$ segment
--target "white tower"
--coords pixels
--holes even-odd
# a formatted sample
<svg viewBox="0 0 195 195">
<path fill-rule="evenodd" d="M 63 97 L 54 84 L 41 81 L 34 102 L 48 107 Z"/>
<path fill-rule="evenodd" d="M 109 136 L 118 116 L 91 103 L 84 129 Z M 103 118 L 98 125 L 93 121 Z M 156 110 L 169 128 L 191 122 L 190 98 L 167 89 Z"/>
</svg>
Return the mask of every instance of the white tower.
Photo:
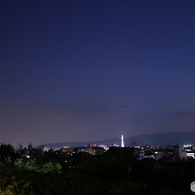
<svg viewBox="0 0 195 195">
<path fill-rule="evenodd" d="M 121 137 L 121 147 L 124 148 L 124 138 L 122 134 Z"/>
</svg>

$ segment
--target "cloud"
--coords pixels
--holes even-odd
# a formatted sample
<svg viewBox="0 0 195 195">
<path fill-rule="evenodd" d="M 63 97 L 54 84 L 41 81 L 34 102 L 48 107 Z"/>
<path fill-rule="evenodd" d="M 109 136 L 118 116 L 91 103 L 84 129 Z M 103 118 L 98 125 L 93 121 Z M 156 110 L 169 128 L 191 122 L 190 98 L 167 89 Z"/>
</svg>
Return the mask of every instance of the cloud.
<svg viewBox="0 0 195 195">
<path fill-rule="evenodd" d="M 0 106 L 5 105 L 9 105 L 10 103 L 11 102 L 4 101 L 0 101 Z"/>
<path fill-rule="evenodd" d="M 191 116 L 194 114 L 192 112 L 182 111 L 175 111 L 173 112 L 168 112 L 167 115 L 173 117 L 186 117 Z"/>
<path fill-rule="evenodd" d="M 138 121 L 142 120 L 138 117 L 133 117 L 128 120 L 130 121 Z"/>
<path fill-rule="evenodd" d="M 93 103 L 81 102 L 80 103 L 74 104 L 48 104 L 32 108 L 31 116 L 32 115 L 48 115 L 63 116 L 61 115 L 67 116 L 65 115 L 78 116 L 88 116 L 105 115 L 113 113 L 114 111 L 109 105 L 97 103 Z"/>
<path fill-rule="evenodd" d="M 110 105 L 93 102 L 79 102 L 81 103 L 70 104 L 66 103 L 50 104 L 35 105 L 29 104 L 23 104 L 17 105 L 15 104 L 7 106 L 5 110 L 0 110 L 0 126 L 3 130 L 3 136 L 4 142 L 25 142 L 25 140 L 31 140 L 35 143 L 41 142 L 56 141 L 62 141 L 66 140 L 70 141 L 77 140 L 79 141 L 93 139 L 93 140 L 100 139 L 106 136 L 106 137 L 110 135 L 110 130 L 116 130 L 117 122 L 115 110 Z"/>
<path fill-rule="evenodd" d="M 191 126 L 190 128 L 194 127 L 195 113 L 193 112 L 188 111 L 184 111 L 180 110 L 182 111 L 176 111 L 166 112 L 163 118 L 164 118 L 164 122 L 166 122 L 170 124 L 170 127 L 172 123 L 173 124 L 177 125 L 177 128 L 180 128 L 182 125 L 186 127 L 187 129 L 187 126 Z"/>
<path fill-rule="evenodd" d="M 120 107 L 118 108 L 129 108 L 133 106 L 129 104 L 123 104 L 118 106 Z"/>
</svg>

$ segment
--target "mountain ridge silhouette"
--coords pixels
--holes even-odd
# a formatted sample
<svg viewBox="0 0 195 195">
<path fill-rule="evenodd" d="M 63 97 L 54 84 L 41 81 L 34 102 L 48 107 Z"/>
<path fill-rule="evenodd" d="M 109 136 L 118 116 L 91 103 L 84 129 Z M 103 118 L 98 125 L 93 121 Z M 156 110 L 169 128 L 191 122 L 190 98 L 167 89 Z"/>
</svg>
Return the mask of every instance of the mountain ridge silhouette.
<svg viewBox="0 0 195 195">
<path fill-rule="evenodd" d="M 148 134 L 144 134 L 127 138 L 124 139 L 125 144 L 128 145 L 132 143 L 136 143 L 140 145 L 140 144 L 155 145 L 161 146 L 174 145 L 194 144 L 195 146 L 195 132 L 175 132 L 171 133 L 164 133 Z M 122 139 L 118 138 L 112 138 L 110 139 L 101 140 L 97 141 L 79 142 L 65 142 L 49 143 L 43 144 L 38 146 L 43 146 L 51 148 L 60 148 L 64 146 L 77 147 L 83 147 L 88 145 L 89 144 L 107 143 L 109 144 L 120 143 Z"/>
</svg>

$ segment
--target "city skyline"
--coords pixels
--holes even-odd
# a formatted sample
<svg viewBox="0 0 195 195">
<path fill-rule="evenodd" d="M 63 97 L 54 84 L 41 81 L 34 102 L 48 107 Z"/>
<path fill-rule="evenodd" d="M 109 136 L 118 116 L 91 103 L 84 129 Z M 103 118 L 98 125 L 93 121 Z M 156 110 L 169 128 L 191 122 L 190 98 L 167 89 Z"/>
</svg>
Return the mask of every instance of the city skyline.
<svg viewBox="0 0 195 195">
<path fill-rule="evenodd" d="M 194 63 L 195 37 L 195 14 L 194 10 L 195 2 L 178 0 L 168 1 L 147 1 L 142 0 L 134 1 L 76 1 L 19 1 L 0 1 L 1 34 L 0 73 L 0 124 L 1 142 L 15 144 L 22 143 L 26 146 L 30 140 L 35 145 L 46 143 L 70 141 L 79 142 L 103 140 L 105 139 L 119 137 L 123 134 L 127 137 L 149 134 L 175 132 L 193 132 L 195 128 L 195 105 L 194 101 L 195 95 L 195 68 Z"/>
</svg>

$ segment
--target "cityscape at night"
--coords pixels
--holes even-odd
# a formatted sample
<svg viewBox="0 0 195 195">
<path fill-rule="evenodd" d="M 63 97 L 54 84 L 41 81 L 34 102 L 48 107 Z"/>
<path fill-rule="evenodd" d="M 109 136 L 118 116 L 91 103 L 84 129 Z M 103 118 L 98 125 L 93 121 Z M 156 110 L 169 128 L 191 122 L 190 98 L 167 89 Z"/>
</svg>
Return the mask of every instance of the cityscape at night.
<svg viewBox="0 0 195 195">
<path fill-rule="evenodd" d="M 94 194 L 137 195 L 141 194 L 156 195 L 189 195 L 195 192 L 195 67 L 195 0 L 189 0 L 14 0 L 0 0 L 0 7 L 0 147 L 0 195 L 83 195 Z"/>
</svg>

